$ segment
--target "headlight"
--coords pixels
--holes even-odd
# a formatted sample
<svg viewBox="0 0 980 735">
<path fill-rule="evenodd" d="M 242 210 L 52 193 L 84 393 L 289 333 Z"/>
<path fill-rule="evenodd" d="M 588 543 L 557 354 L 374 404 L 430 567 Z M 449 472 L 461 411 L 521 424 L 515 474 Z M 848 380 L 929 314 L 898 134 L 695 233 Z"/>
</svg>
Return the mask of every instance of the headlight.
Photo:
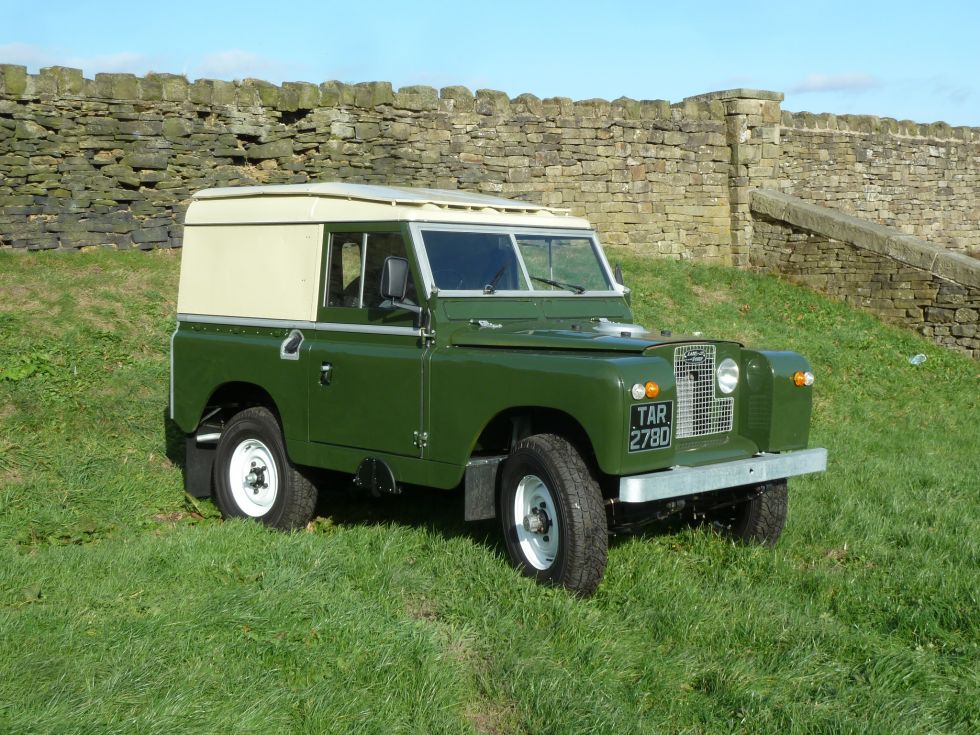
<svg viewBox="0 0 980 735">
<path fill-rule="evenodd" d="M 739 369 L 737 364 L 732 358 L 725 358 L 718 366 L 716 372 L 719 390 L 725 394 L 729 394 L 733 392 L 738 384 L 739 374 Z"/>
</svg>

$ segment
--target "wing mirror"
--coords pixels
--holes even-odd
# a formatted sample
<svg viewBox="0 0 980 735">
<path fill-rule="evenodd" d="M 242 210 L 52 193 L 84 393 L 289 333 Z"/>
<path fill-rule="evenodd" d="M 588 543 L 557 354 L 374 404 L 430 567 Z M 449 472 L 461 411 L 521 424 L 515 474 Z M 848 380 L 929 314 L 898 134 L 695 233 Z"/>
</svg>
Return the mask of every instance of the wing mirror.
<svg viewBox="0 0 980 735">
<path fill-rule="evenodd" d="M 404 301 L 408 286 L 408 281 L 410 274 L 409 263 L 406 258 L 389 256 L 385 259 L 382 271 L 380 289 L 382 297 L 391 301 L 393 306 L 417 313 L 421 313 L 421 309 L 416 305 L 408 303 Z"/>
</svg>

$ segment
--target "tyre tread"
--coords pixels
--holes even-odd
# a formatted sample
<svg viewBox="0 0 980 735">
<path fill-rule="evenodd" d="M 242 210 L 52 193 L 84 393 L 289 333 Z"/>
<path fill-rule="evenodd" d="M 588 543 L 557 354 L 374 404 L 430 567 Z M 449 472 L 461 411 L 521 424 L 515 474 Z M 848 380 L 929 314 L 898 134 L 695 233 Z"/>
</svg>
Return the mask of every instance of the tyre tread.
<svg viewBox="0 0 980 735">
<path fill-rule="evenodd" d="M 265 406 L 253 406 L 236 413 L 230 420 L 225 428 L 226 432 L 239 422 L 252 421 L 267 430 L 270 438 L 275 442 L 284 460 L 282 471 L 284 481 L 281 491 L 283 495 L 283 505 L 279 513 L 273 518 L 271 513 L 258 519 L 269 526 L 282 530 L 291 530 L 304 527 L 314 515 L 317 496 L 317 488 L 289 459 L 285 447 L 279 422 L 274 413 Z M 223 489 L 215 494 L 224 515 L 234 515 L 222 506 Z"/>
<path fill-rule="evenodd" d="M 514 453 L 529 449 L 542 459 L 564 488 L 568 502 L 577 512 L 567 514 L 571 532 L 566 540 L 566 559 L 563 573 L 556 583 L 583 597 L 591 595 L 598 586 L 603 576 L 608 556 L 608 533 L 606 512 L 599 487 L 592 472 L 574 446 L 561 436 L 553 434 L 536 434 L 521 440 L 515 445 Z"/>
</svg>

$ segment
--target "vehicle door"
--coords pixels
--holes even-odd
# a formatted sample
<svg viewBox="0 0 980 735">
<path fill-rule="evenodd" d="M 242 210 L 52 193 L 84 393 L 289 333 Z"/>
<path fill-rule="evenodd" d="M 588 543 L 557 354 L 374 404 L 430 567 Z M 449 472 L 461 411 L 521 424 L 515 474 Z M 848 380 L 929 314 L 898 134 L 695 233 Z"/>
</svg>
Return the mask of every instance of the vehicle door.
<svg viewBox="0 0 980 735">
<path fill-rule="evenodd" d="M 381 296 L 381 274 L 386 257 L 409 258 L 411 274 L 404 303 L 418 304 L 418 271 L 409 252 L 407 230 L 397 224 L 327 225 L 324 240 L 322 286 L 310 361 L 313 385 L 310 395 L 309 430 L 310 441 L 410 456 L 420 456 L 423 342 L 419 334 L 418 315 L 407 309 L 395 307 Z"/>
</svg>

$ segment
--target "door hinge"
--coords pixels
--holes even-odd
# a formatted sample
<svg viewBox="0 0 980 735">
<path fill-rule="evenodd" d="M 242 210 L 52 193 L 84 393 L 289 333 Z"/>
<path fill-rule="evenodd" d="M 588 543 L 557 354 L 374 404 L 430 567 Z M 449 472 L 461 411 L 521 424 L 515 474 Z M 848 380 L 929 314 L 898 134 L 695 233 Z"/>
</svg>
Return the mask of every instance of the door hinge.
<svg viewBox="0 0 980 735">
<path fill-rule="evenodd" d="M 426 432 L 419 432 L 417 431 L 413 433 L 414 444 L 417 448 L 422 449 L 427 447 L 428 443 L 429 434 Z"/>
</svg>

